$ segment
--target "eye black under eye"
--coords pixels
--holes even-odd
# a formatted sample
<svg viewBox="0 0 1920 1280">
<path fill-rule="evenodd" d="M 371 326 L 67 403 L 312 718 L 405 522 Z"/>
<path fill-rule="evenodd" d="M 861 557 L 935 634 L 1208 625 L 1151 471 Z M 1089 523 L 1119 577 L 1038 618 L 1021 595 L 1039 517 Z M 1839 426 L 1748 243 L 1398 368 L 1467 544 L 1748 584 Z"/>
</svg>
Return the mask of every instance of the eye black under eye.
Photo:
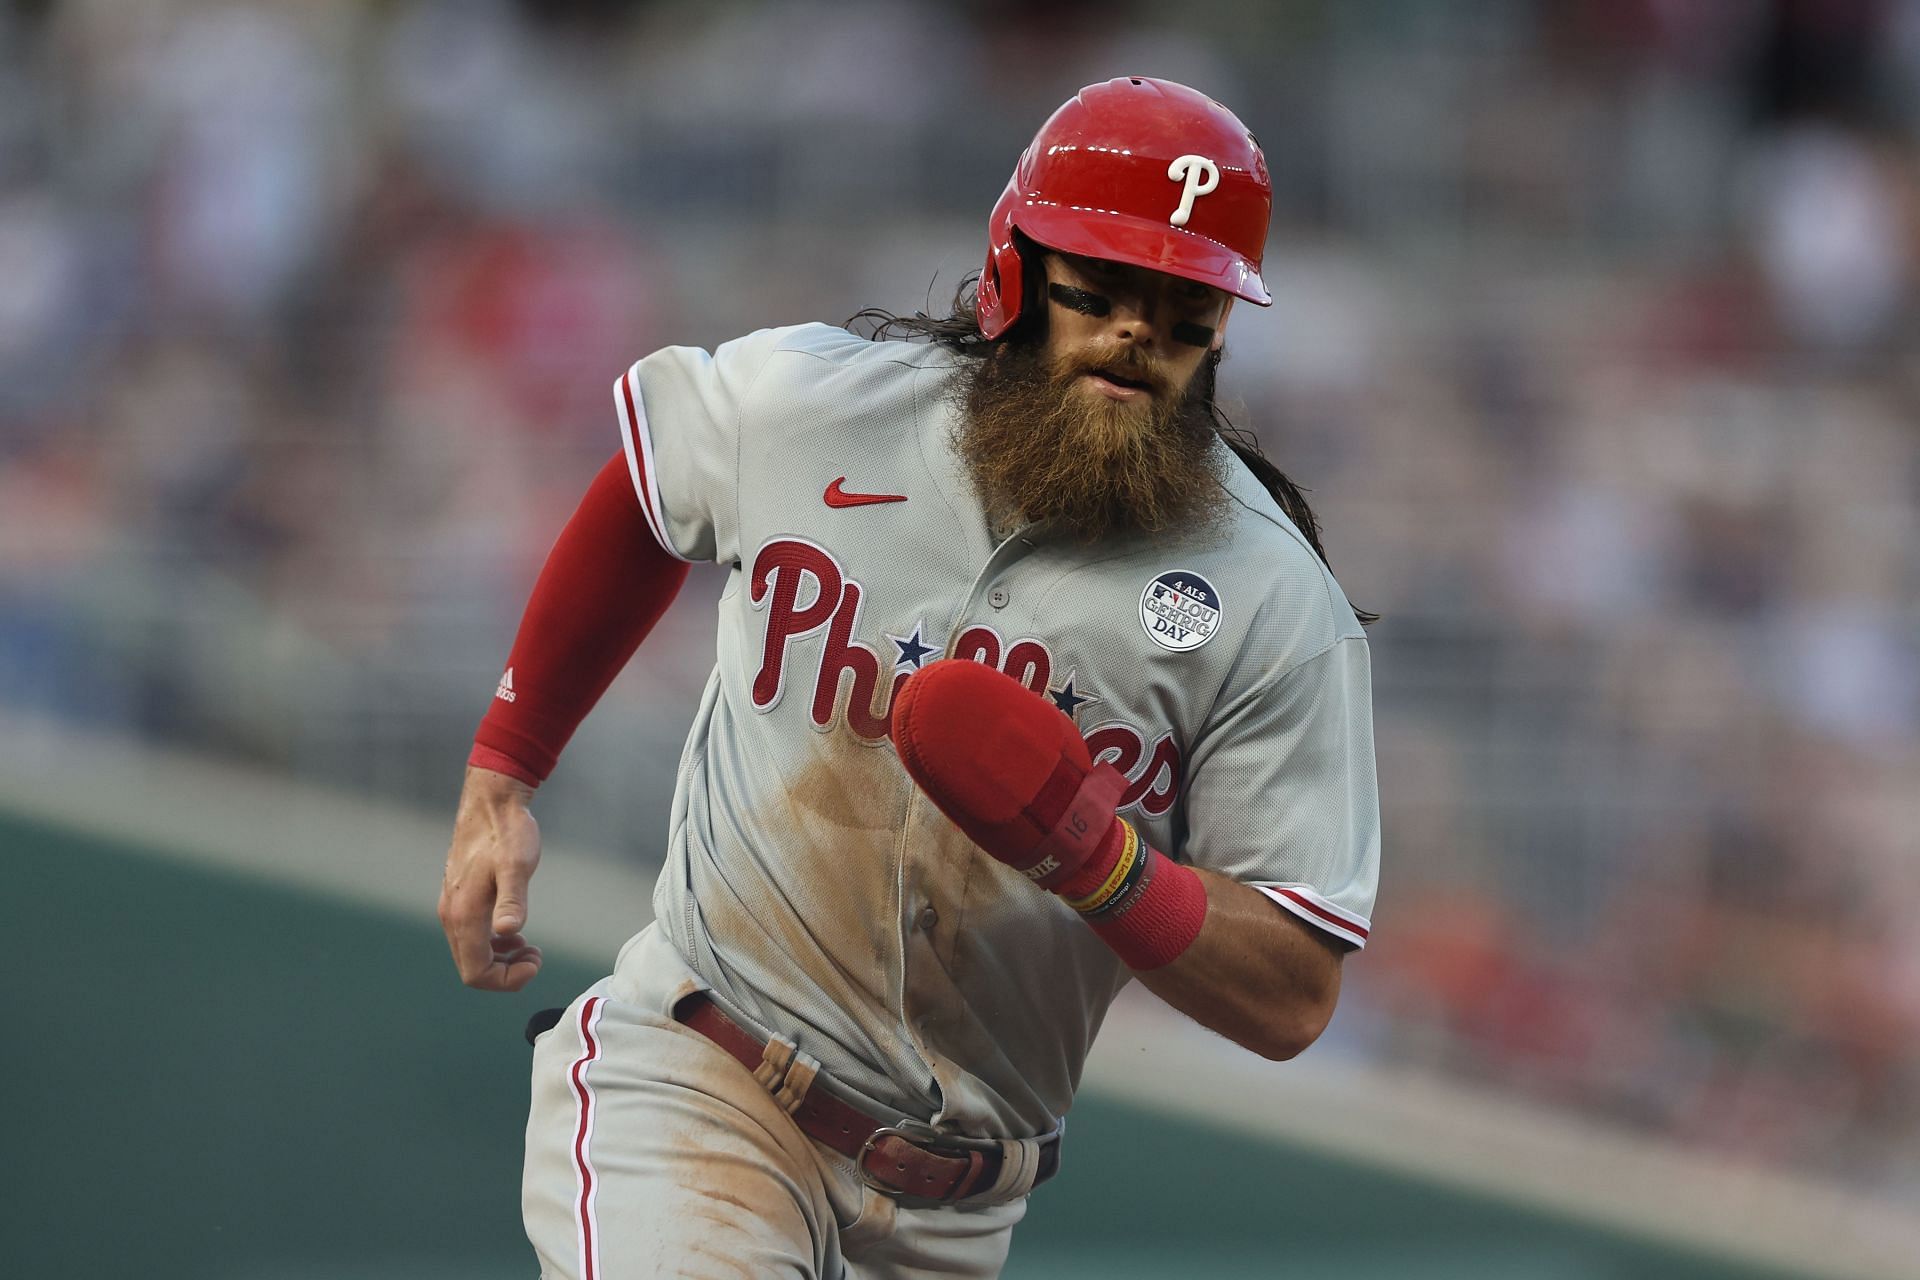
<svg viewBox="0 0 1920 1280">
<path fill-rule="evenodd" d="M 1048 296 L 1055 303 L 1071 311 L 1094 317 L 1105 317 L 1111 313 L 1111 301 L 1103 295 L 1061 283 L 1055 282 L 1048 285 Z"/>
</svg>

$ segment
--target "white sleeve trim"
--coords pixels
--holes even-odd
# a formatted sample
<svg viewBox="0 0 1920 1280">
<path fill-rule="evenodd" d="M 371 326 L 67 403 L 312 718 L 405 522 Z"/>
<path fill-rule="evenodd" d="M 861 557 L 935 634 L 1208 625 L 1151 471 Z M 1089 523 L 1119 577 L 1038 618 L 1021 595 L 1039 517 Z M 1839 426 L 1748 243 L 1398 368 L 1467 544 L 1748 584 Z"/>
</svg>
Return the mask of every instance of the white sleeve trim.
<svg viewBox="0 0 1920 1280">
<path fill-rule="evenodd" d="M 1290 883 L 1252 884 L 1256 889 L 1293 914 L 1318 928 L 1352 944 L 1357 948 L 1364 948 L 1371 932 L 1368 918 L 1337 906 L 1308 885 Z"/>
<path fill-rule="evenodd" d="M 635 363 L 615 385 L 614 396 L 622 428 L 622 442 L 632 482 L 651 532 L 660 546 L 677 560 L 690 563 L 690 559 L 679 552 L 667 534 L 667 524 L 658 490 L 656 466 Z"/>
</svg>

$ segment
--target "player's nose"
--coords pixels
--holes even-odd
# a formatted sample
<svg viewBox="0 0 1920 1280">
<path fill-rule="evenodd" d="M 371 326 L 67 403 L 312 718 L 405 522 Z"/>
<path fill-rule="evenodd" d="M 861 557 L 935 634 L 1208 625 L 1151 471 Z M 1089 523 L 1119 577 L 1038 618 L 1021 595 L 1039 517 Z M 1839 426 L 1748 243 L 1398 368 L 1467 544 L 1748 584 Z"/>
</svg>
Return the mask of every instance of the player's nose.
<svg viewBox="0 0 1920 1280">
<path fill-rule="evenodd" d="M 1110 316 L 1116 337 L 1142 345 L 1151 345 L 1158 335 L 1158 320 L 1165 311 L 1159 300 L 1149 292 L 1135 290 L 1114 299 Z"/>
</svg>

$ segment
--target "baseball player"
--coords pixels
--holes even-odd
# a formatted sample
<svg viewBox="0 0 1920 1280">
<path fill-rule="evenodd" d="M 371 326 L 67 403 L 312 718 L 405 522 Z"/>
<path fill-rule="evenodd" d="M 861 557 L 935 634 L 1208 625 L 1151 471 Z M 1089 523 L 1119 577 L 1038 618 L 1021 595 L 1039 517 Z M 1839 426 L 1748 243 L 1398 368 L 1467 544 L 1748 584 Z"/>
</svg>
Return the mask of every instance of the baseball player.
<svg viewBox="0 0 1920 1280">
<path fill-rule="evenodd" d="M 1045 122 L 990 216 L 987 264 L 947 317 L 890 317 L 874 339 L 819 324 L 760 331 L 708 351 L 669 347 L 637 361 L 614 387 L 622 449 L 592 485 L 543 569 L 469 762 L 439 913 L 463 980 L 480 989 L 520 990 L 541 964 L 524 931 L 538 839 L 528 804 L 568 737 L 673 598 L 690 561 L 724 566 L 715 664 L 680 761 L 654 920 L 536 1042 L 524 1181 L 525 1224 L 546 1276 L 995 1276 L 1032 1191 L 1061 1167 L 1064 1117 L 1105 1009 L 1129 980 L 1252 1051 L 1282 1060 L 1311 1044 L 1334 1010 L 1344 955 L 1366 943 L 1377 875 L 1378 819 L 1365 633 L 1320 553 L 1313 518 L 1296 489 L 1215 413 L 1212 382 L 1233 302 L 1269 303 L 1260 272 L 1271 194 L 1261 149 L 1237 117 L 1192 88 L 1125 77 L 1084 89 Z"/>
</svg>

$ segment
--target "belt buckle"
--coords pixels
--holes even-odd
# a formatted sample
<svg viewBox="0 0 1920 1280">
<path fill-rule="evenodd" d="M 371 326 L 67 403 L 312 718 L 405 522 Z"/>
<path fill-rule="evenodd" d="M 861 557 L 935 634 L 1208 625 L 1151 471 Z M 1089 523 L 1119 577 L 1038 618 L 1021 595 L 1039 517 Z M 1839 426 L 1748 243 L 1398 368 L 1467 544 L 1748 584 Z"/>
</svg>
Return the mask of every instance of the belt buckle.
<svg viewBox="0 0 1920 1280">
<path fill-rule="evenodd" d="M 945 1207 L 954 1204 L 955 1200 L 917 1196 L 881 1181 L 867 1170 L 865 1160 L 882 1138 L 892 1136 L 937 1155 L 957 1155 L 972 1151 L 1000 1151 L 1001 1145 L 998 1140 L 973 1138 L 940 1130 L 928 1122 L 904 1116 L 893 1124 L 877 1128 L 865 1140 L 855 1158 L 856 1173 L 863 1185 L 889 1197 L 905 1208 Z"/>
</svg>

